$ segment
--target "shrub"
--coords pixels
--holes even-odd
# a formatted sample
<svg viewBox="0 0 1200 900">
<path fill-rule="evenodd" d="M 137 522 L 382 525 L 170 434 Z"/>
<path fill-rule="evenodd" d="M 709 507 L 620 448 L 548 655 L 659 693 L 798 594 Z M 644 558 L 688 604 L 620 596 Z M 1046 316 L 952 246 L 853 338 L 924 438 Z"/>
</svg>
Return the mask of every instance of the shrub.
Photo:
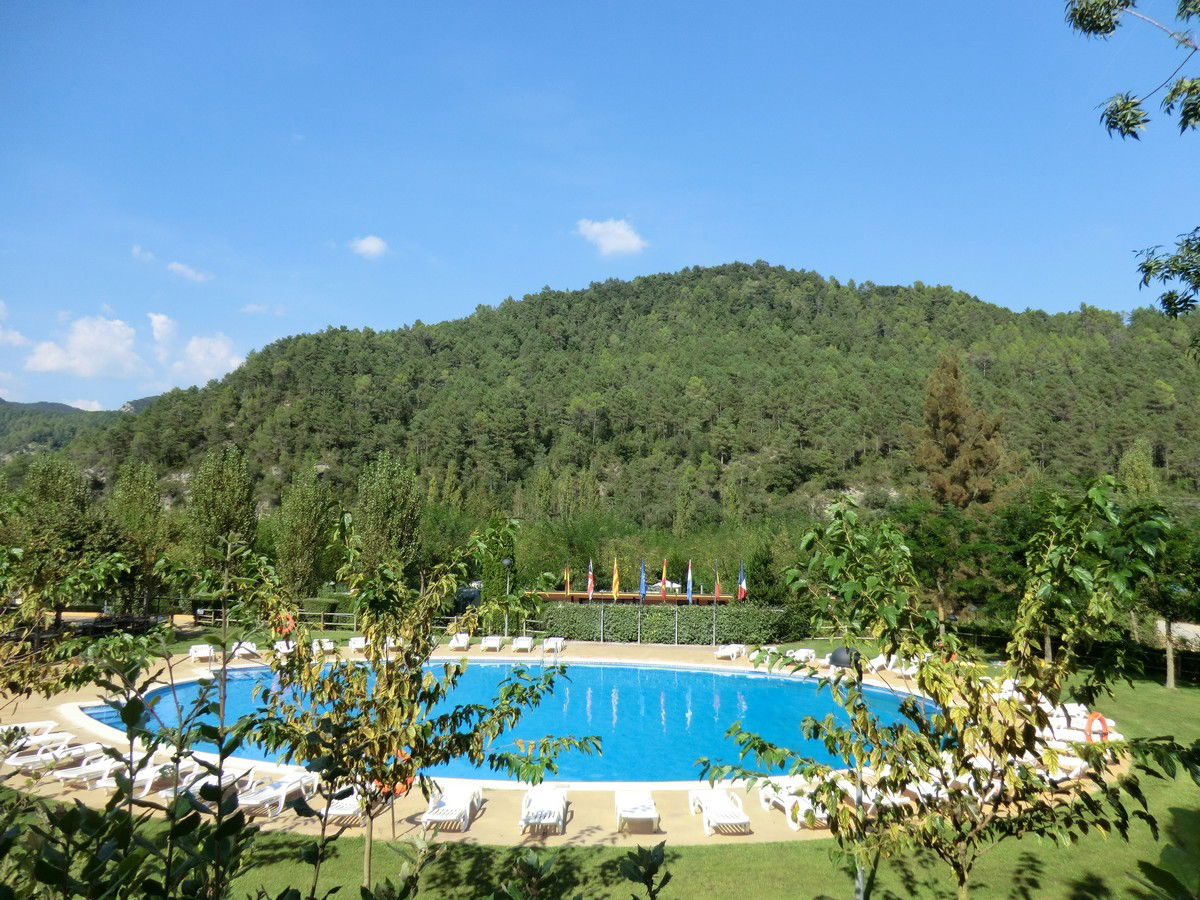
<svg viewBox="0 0 1200 900">
<path fill-rule="evenodd" d="M 676 624 L 678 620 L 678 644 L 708 645 L 714 642 L 713 609 L 707 606 L 658 606 L 558 603 L 544 607 L 542 613 L 543 630 L 570 640 L 594 641 L 600 639 L 603 612 L 603 641 L 636 643 L 639 634 L 638 623 L 641 619 L 640 643 L 676 643 Z M 795 629 L 796 619 L 783 608 L 733 604 L 716 609 L 716 642 L 757 644 L 797 639 L 806 635 Z"/>
</svg>

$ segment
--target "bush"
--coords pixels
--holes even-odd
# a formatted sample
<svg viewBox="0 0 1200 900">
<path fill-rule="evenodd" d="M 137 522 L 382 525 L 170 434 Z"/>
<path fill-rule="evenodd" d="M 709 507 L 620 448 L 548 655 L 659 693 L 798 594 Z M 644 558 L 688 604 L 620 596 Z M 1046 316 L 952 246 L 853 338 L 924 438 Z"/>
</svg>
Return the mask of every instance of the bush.
<svg viewBox="0 0 1200 900">
<path fill-rule="evenodd" d="M 678 616 L 678 644 L 709 645 L 713 643 L 713 609 L 707 606 L 659 606 L 558 603 L 542 608 L 543 629 L 548 633 L 572 640 L 595 641 L 601 638 L 601 613 L 603 613 L 603 641 L 638 642 L 638 624 L 640 616 L 640 639 L 642 643 L 676 643 L 676 622 Z M 788 626 L 798 624 L 785 608 L 740 605 L 719 606 L 716 612 L 716 643 L 735 643 L 757 644 L 797 639 L 804 636 Z"/>
</svg>

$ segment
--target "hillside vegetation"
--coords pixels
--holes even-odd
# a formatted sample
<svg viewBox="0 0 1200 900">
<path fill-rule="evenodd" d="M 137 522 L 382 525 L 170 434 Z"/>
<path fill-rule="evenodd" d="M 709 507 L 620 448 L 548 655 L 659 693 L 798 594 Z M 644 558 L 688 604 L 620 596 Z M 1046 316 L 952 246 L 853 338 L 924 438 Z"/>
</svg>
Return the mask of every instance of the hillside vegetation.
<svg viewBox="0 0 1200 900">
<path fill-rule="evenodd" d="M 163 474 L 190 468 L 207 447 L 231 441 L 247 451 L 264 500 L 272 501 L 304 460 L 323 464 L 336 487 L 347 488 L 365 462 L 387 447 L 408 460 L 423 478 L 431 498 L 554 513 L 603 498 L 626 520 L 651 529 L 748 520 L 804 503 L 818 491 L 849 486 L 886 490 L 918 481 L 908 461 L 909 426 L 918 424 L 926 379 L 942 350 L 958 352 L 975 403 L 1002 418 L 1002 435 L 1015 471 L 1029 467 L 1059 482 L 1113 469 L 1136 435 L 1149 437 L 1160 474 L 1176 491 L 1193 491 L 1200 476 L 1196 439 L 1200 435 L 1199 370 L 1186 356 L 1187 326 L 1148 309 L 1123 316 L 1086 306 L 1073 313 L 1012 312 L 947 287 L 853 284 L 756 262 L 595 284 L 574 293 L 551 290 L 484 308 L 461 320 L 382 332 L 342 328 L 282 339 L 249 356 L 243 367 L 207 387 L 173 391 L 72 442 L 71 452 L 81 463 L 109 470 L 125 460 L 147 461 Z"/>
</svg>

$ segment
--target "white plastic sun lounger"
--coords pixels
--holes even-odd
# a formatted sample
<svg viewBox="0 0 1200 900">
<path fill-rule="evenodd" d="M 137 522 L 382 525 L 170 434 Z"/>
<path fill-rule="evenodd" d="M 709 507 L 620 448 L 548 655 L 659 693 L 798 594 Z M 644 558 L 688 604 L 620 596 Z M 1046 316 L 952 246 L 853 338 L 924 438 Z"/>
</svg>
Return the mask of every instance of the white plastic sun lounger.
<svg viewBox="0 0 1200 900">
<path fill-rule="evenodd" d="M 259 652 L 256 642 L 240 641 L 234 644 L 232 650 L 232 656 L 235 658 L 239 656 L 258 656 Z"/>
<path fill-rule="evenodd" d="M 56 767 L 65 762 L 72 761 L 101 749 L 102 744 L 92 743 L 74 746 L 68 744 L 75 736 L 67 735 L 63 740 L 26 748 L 10 755 L 4 760 L 5 764 L 21 770 L 29 770 Z"/>
<path fill-rule="evenodd" d="M 286 656 L 292 653 L 296 648 L 295 642 L 288 640 L 274 641 L 273 649 L 276 654 L 282 656 Z"/>
<path fill-rule="evenodd" d="M 101 781 L 111 778 L 115 769 L 127 765 L 127 760 L 114 758 L 102 748 L 88 754 L 76 765 L 51 771 L 47 776 L 59 781 L 63 784 L 81 784 L 89 788 L 98 785 Z M 134 753 L 134 763 L 144 757 L 145 753 Z"/>
<path fill-rule="evenodd" d="M 348 651 L 353 652 L 365 652 L 369 642 L 365 636 L 356 635 L 349 638 L 347 646 Z"/>
<path fill-rule="evenodd" d="M 660 831 L 660 815 L 649 791 L 639 790 L 619 790 L 614 793 L 614 800 L 617 832 L 621 831 L 622 827 L 635 822 L 648 824 L 653 832 Z"/>
<path fill-rule="evenodd" d="M 809 794 L 812 784 L 811 780 L 805 778 L 785 777 L 776 780 L 775 786 L 764 782 L 759 788 L 759 798 L 761 807 L 766 811 L 776 806 L 783 811 L 788 827 L 796 832 L 811 821 L 817 825 L 827 821 L 827 813 L 824 807 L 814 801 Z"/>
<path fill-rule="evenodd" d="M 447 787 L 437 786 L 430 798 L 427 808 L 420 818 L 420 822 L 423 826 L 438 825 L 442 826 L 454 825 L 461 831 L 467 831 L 478 808 L 482 806 L 482 790 L 477 784 L 466 784 Z"/>
<path fill-rule="evenodd" d="M 332 799 L 327 806 L 325 815 L 328 821 L 348 821 L 358 824 L 363 824 L 366 818 L 364 808 L 359 795 L 356 790 L 352 789 L 346 795 L 339 798 Z M 392 798 L 388 796 L 384 798 L 383 809 L 391 803 Z"/>
<path fill-rule="evenodd" d="M 565 651 L 566 639 L 562 637 L 548 637 L 542 642 L 543 651 L 556 654 Z"/>
<path fill-rule="evenodd" d="M 201 788 L 218 783 L 217 774 L 207 773 L 198 778 L 194 776 L 202 770 L 194 762 L 189 777 L 181 777 L 178 784 L 159 791 L 158 796 L 170 800 L 184 794 L 190 794 L 199 801 Z M 225 766 L 220 782 L 225 793 L 234 788 L 239 790 L 253 779 L 255 767 L 239 767 Z"/>
<path fill-rule="evenodd" d="M 152 760 L 134 774 L 131 787 L 135 797 L 146 796 L 157 783 L 174 777 L 174 766 L 172 762 L 157 763 Z M 98 780 L 95 786 L 99 788 L 117 788 L 117 775 L 128 778 L 129 774 L 126 765 L 120 765 L 112 768 L 109 773 Z M 194 760 L 186 759 L 181 761 L 179 772 L 179 781 L 183 786 L 196 775 L 199 770 L 198 764 Z M 138 752 L 134 759 L 135 764 L 143 760 L 146 754 Z"/>
<path fill-rule="evenodd" d="M 335 652 L 336 648 L 334 640 L 326 638 L 313 639 L 311 643 L 312 652 L 314 656 L 322 656 L 326 654 Z"/>
<path fill-rule="evenodd" d="M 490 650 L 499 652 L 502 648 L 503 644 L 503 638 L 498 635 L 488 635 L 483 638 L 481 642 L 481 650 L 486 651 Z"/>
<path fill-rule="evenodd" d="M 271 818 L 276 817 L 282 813 L 290 797 L 297 794 L 307 798 L 316 792 L 318 777 L 310 772 L 277 779 L 261 778 L 252 780 L 243 792 L 239 790 L 238 807 L 251 816 L 261 814 Z"/>
<path fill-rule="evenodd" d="M 724 789 L 689 790 L 688 799 L 691 813 L 700 813 L 705 834 L 710 836 L 720 830 L 750 832 L 750 819 L 744 811 L 740 797 Z"/>
<path fill-rule="evenodd" d="M 465 651 L 469 649 L 470 645 L 470 635 L 465 632 L 460 632 L 453 635 L 450 640 L 448 646 L 450 650 L 457 651 Z"/>
<path fill-rule="evenodd" d="M 5 764 L 12 766 L 20 766 L 26 764 L 39 753 L 45 750 L 57 751 L 66 748 L 74 737 L 71 733 L 58 731 L 33 735 L 25 735 L 18 738 L 8 756 L 3 760 Z"/>
<path fill-rule="evenodd" d="M 745 645 L 739 644 L 728 644 L 720 647 L 714 653 L 715 657 L 719 659 L 734 660 L 745 654 L 746 650 Z"/>
<path fill-rule="evenodd" d="M 896 657 L 893 655 L 880 654 L 865 663 L 867 671 L 878 674 L 888 670 L 893 669 L 896 663 Z"/>
<path fill-rule="evenodd" d="M 523 798 L 519 825 L 523 833 L 528 828 L 538 827 L 542 828 L 555 827 L 560 834 L 565 833 L 567 802 L 567 792 L 557 787 L 539 785 L 526 792 Z"/>
<path fill-rule="evenodd" d="M 811 663 L 816 661 L 816 651 L 810 648 L 795 648 L 785 652 L 785 656 L 795 662 L 802 663 Z"/>
<path fill-rule="evenodd" d="M 212 661 L 217 657 L 214 648 L 211 644 L 197 644 L 190 646 L 188 652 L 189 660 L 193 662 Z"/>
<path fill-rule="evenodd" d="M 534 648 L 534 637 L 526 635 L 520 636 L 514 638 L 511 645 L 512 650 L 516 652 L 532 652 Z"/>
</svg>

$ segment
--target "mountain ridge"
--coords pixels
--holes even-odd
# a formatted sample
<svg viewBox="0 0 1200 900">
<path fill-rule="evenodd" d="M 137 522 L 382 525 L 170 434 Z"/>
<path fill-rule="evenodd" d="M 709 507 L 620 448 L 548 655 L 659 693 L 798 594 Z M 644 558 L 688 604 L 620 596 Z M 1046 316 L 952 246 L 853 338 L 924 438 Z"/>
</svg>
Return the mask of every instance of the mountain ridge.
<svg viewBox="0 0 1200 900">
<path fill-rule="evenodd" d="M 109 471 L 126 458 L 148 461 L 164 473 L 189 467 L 209 447 L 230 441 L 247 449 L 265 500 L 273 502 L 292 471 L 309 461 L 322 463 L 335 485 L 347 490 L 364 462 L 385 448 L 401 454 L 421 472 L 432 496 L 475 495 L 498 505 L 537 506 L 603 500 L 646 527 L 752 516 L 846 482 L 889 486 L 913 483 L 905 428 L 918 422 L 925 378 L 942 351 L 961 354 L 973 398 L 1005 419 L 1005 441 L 1023 463 L 1058 480 L 1109 470 L 1137 434 L 1150 436 L 1163 475 L 1181 490 L 1194 490 L 1200 471 L 1192 461 L 1200 424 L 1194 402 L 1200 375 L 1183 357 L 1187 328 L 1147 309 L 1123 316 L 1086 306 L 1073 313 L 1015 312 L 945 286 L 847 283 L 759 262 L 733 264 L 595 283 L 580 291 L 545 290 L 436 325 L 414 324 L 391 330 L 335 328 L 281 339 L 249 354 L 240 368 L 207 386 L 171 391 L 135 412 L 75 438 L 67 450 L 83 463 Z"/>
</svg>

